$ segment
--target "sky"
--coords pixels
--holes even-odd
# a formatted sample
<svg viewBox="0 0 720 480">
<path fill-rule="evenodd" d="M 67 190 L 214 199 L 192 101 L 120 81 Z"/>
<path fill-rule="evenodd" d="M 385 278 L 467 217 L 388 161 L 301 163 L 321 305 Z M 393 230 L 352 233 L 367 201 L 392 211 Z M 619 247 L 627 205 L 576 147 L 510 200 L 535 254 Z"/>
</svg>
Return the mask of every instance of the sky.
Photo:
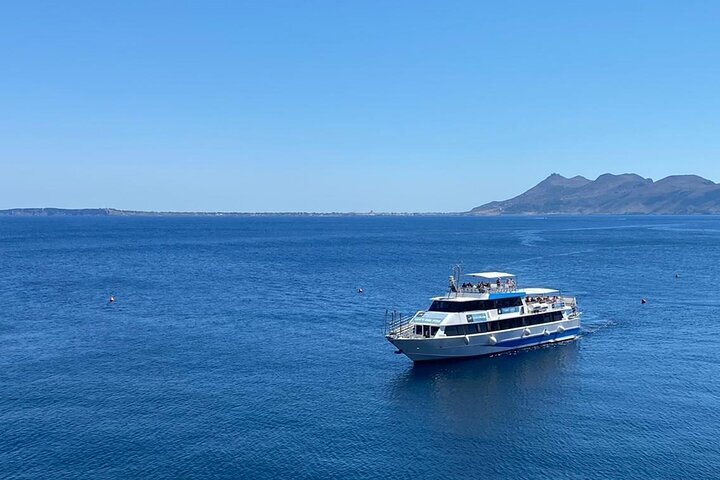
<svg viewBox="0 0 720 480">
<path fill-rule="evenodd" d="M 194 211 L 382 211 L 415 212 L 464 211 L 487 202 L 516 196 L 554 172 L 567 176 L 633 172 L 656 180 L 671 174 L 697 174 L 720 183 L 720 1 L 420 1 L 207 1 L 40 2 L 28 0 L 2 3 L 0 31 L 0 208 L 43 207 Z"/>
</svg>

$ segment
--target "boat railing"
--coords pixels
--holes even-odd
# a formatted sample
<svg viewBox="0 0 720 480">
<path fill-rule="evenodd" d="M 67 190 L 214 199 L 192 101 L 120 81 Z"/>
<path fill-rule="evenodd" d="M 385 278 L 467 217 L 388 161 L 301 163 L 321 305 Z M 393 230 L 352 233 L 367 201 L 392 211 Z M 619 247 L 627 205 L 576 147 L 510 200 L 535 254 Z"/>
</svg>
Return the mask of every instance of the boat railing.
<svg viewBox="0 0 720 480">
<path fill-rule="evenodd" d="M 415 315 L 403 315 L 399 312 L 395 310 L 391 311 L 386 310 L 385 321 L 383 332 L 384 336 L 391 336 L 396 338 L 408 336 L 413 333 L 414 326 L 411 322 Z"/>
<path fill-rule="evenodd" d="M 577 303 L 576 304 L 576 299 L 573 297 L 562 297 L 561 299 L 566 305 L 571 307 L 575 307 Z"/>
<path fill-rule="evenodd" d="M 570 316 L 571 318 L 578 317 L 580 313 L 580 312 L 577 305 L 577 301 L 575 297 L 563 297 L 561 300 L 564 302 L 565 306 L 571 307 Z"/>
<path fill-rule="evenodd" d="M 462 286 L 458 287 L 458 292 L 461 293 L 485 294 L 488 293 L 506 293 L 515 292 L 519 290 L 516 285 L 507 285 L 503 284 L 499 286 L 495 284 L 490 284 L 490 287 L 486 286 L 485 287 L 473 285 L 474 286 Z"/>
</svg>

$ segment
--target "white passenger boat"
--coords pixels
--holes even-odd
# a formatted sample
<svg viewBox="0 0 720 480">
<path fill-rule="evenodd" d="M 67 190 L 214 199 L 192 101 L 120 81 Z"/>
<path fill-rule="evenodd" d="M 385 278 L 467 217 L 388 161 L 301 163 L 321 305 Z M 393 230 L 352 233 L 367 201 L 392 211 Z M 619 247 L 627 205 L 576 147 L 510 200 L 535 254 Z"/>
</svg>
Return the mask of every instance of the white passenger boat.
<svg viewBox="0 0 720 480">
<path fill-rule="evenodd" d="M 468 274 L 470 281 L 459 284 L 461 274 L 458 270 L 450 279 L 448 295 L 433 298 L 427 311 L 419 311 L 408 318 L 393 314 L 386 319 L 385 337 L 401 352 L 415 362 L 488 355 L 519 349 L 576 339 L 580 332 L 580 313 L 575 297 L 562 296 L 558 290 L 546 288 L 518 288 L 514 275 L 502 272 L 485 272 Z"/>
</svg>

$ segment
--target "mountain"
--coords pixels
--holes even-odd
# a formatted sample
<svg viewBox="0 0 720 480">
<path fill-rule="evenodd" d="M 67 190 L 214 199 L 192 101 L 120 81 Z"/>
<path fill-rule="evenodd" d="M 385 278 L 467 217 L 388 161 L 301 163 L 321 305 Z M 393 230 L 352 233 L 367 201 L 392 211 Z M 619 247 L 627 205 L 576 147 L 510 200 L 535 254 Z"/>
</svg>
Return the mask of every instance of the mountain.
<svg viewBox="0 0 720 480">
<path fill-rule="evenodd" d="M 494 215 L 513 214 L 517 215 L 562 214 L 720 214 L 720 185 L 696 175 L 676 175 L 667 177 L 655 182 L 649 178 L 644 178 L 636 174 L 613 175 L 608 173 L 600 176 L 594 181 L 578 176 L 567 178 L 554 173 L 532 188 L 520 195 L 505 201 L 494 201 L 472 209 L 468 214 L 475 215 Z"/>
</svg>

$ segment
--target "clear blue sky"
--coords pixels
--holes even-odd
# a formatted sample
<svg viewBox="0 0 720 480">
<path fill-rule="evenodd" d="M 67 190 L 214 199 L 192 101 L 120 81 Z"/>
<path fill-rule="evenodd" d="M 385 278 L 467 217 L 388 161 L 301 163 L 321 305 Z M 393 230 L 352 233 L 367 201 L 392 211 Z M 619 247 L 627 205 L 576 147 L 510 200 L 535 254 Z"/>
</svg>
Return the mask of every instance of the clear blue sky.
<svg viewBox="0 0 720 480">
<path fill-rule="evenodd" d="M 4 2 L 0 19 L 0 208 L 41 206 L 118 208 L 156 210 L 306 211 L 457 211 L 520 193 L 554 171 L 566 175 L 634 172 L 657 179 L 670 174 L 695 173 L 720 182 L 720 1 L 611 1 L 287 1 Z"/>
</svg>

